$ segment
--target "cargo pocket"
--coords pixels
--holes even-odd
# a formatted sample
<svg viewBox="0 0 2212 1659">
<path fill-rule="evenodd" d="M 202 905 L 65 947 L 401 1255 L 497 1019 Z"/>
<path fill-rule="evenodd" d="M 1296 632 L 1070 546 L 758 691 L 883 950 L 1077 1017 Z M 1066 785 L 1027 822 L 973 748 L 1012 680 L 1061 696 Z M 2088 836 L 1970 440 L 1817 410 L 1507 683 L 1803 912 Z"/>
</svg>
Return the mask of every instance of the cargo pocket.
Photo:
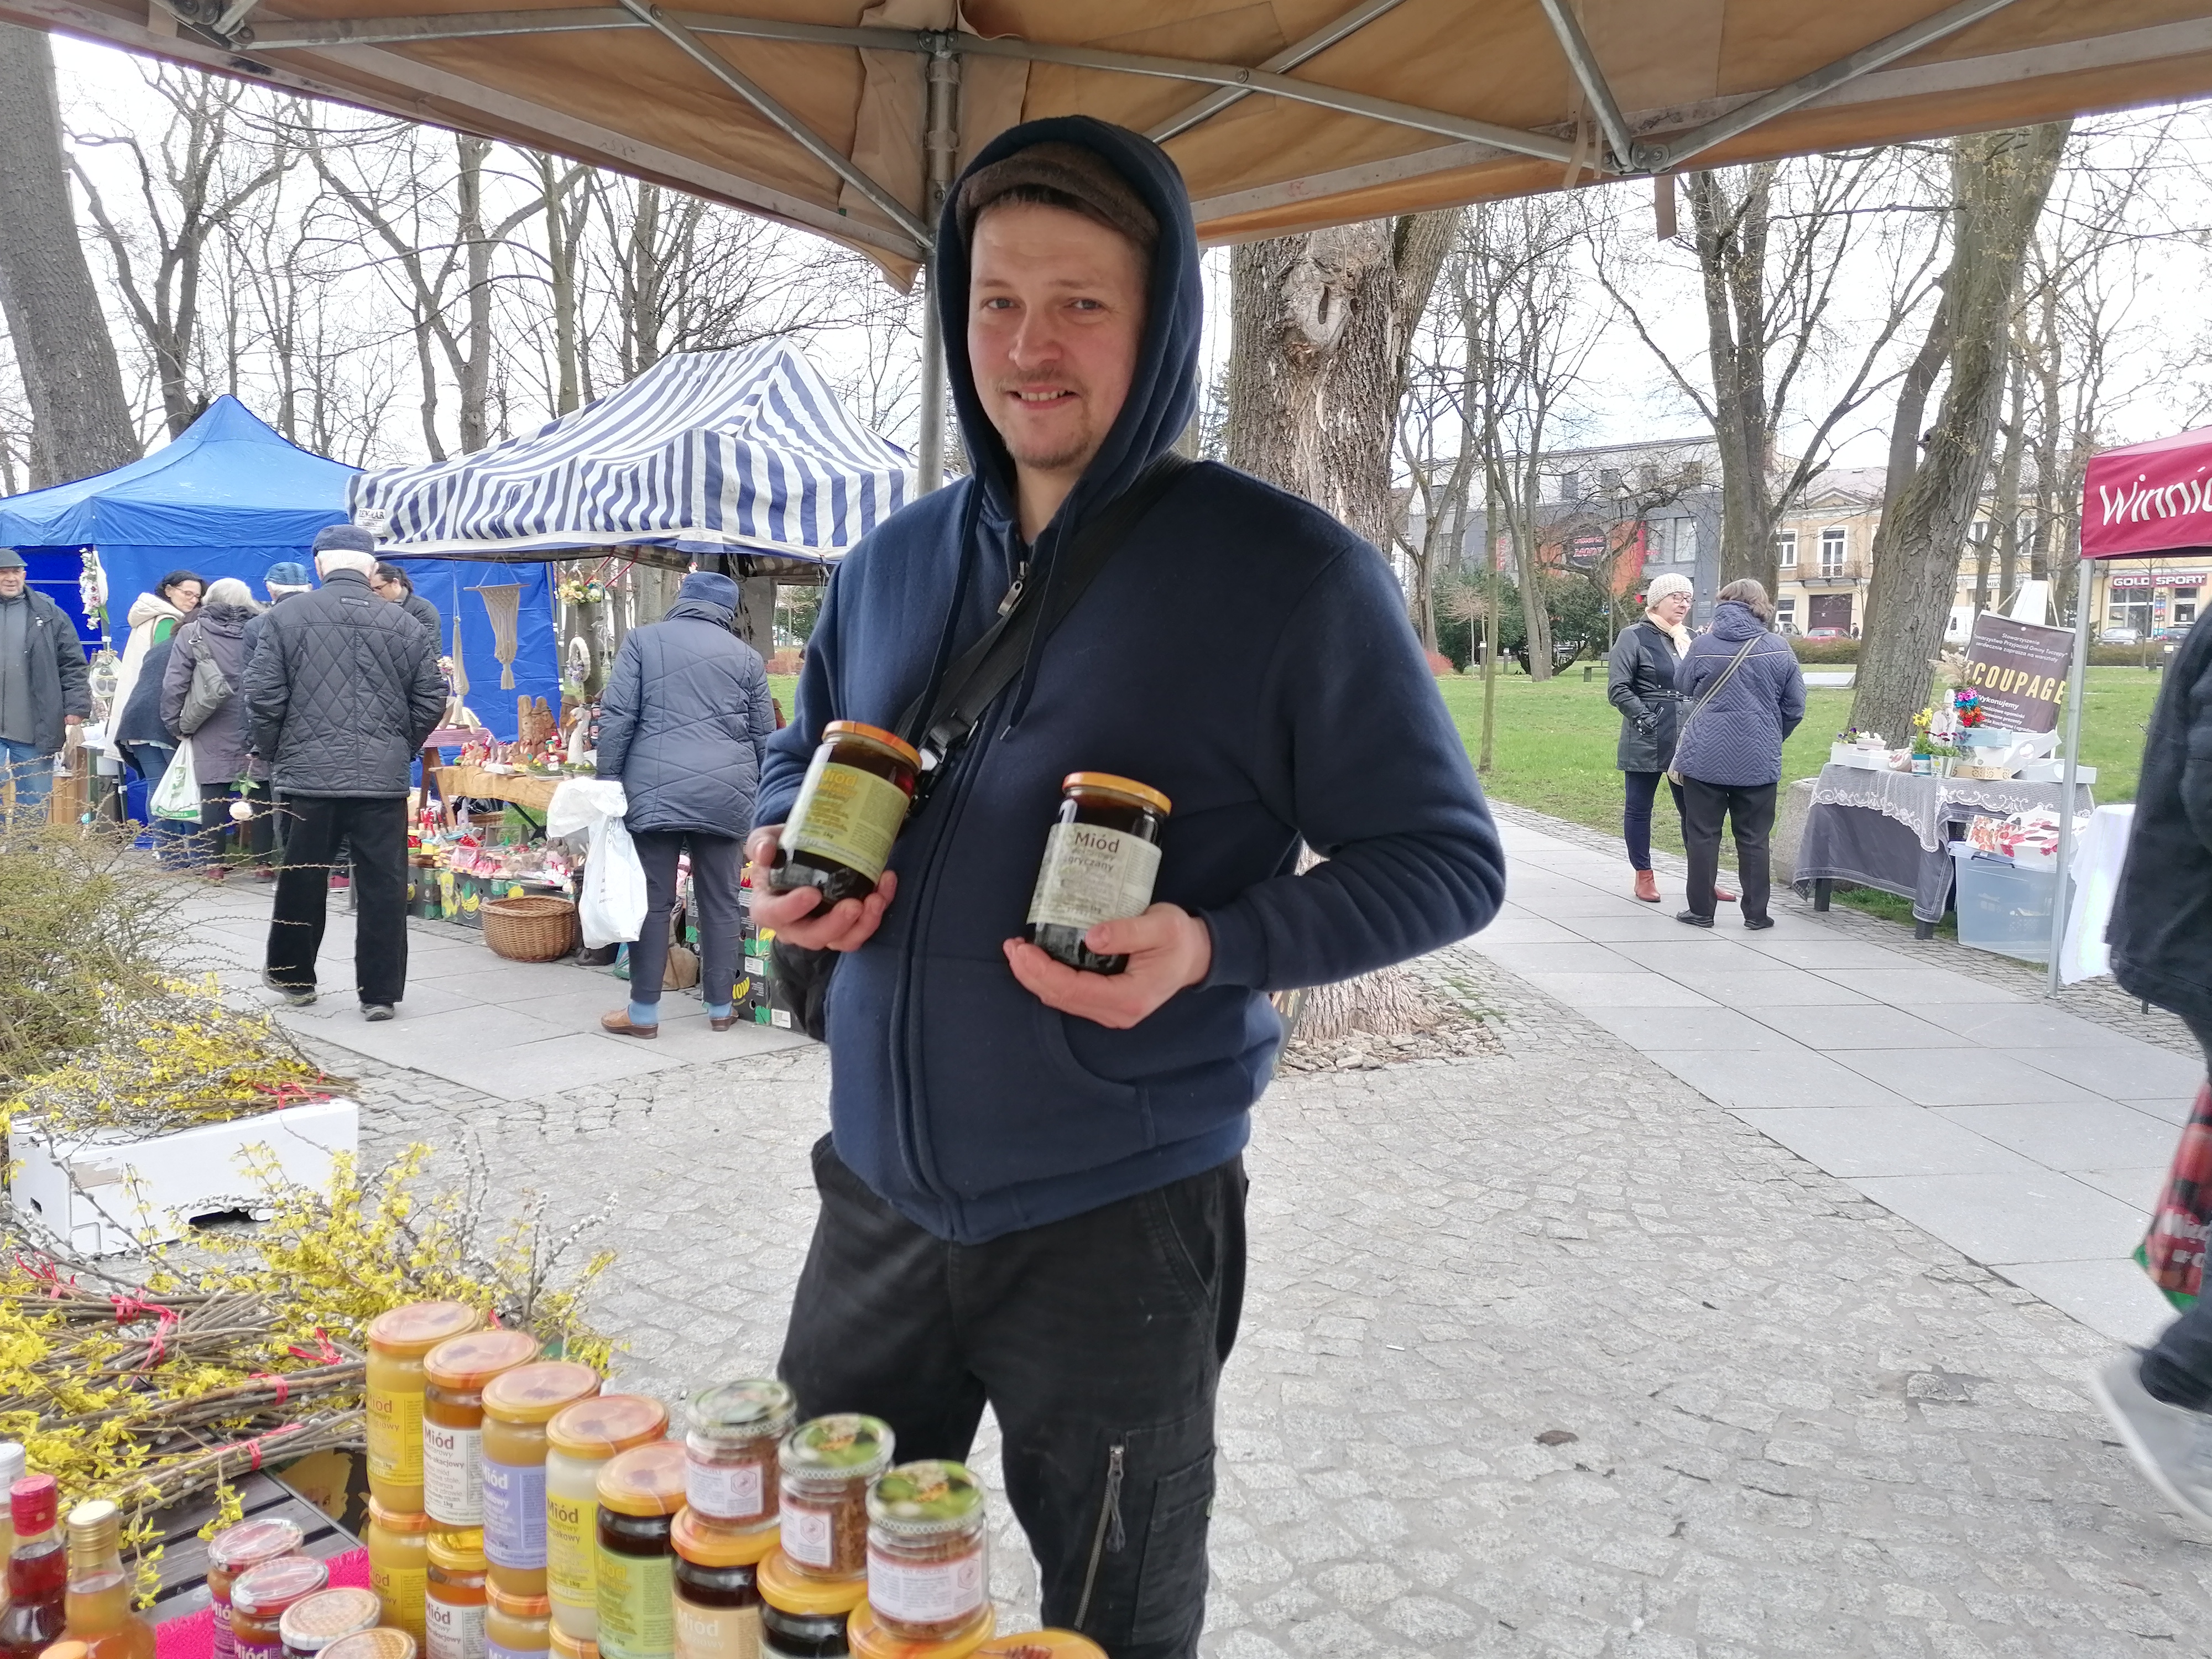
<svg viewBox="0 0 2212 1659">
<path fill-rule="evenodd" d="M 1130 1642 L 1135 1646 L 1187 1641 L 1194 1650 L 1201 1625 L 1209 1577 L 1206 1540 L 1215 1486 L 1214 1452 L 1209 1449 L 1202 1457 L 1161 1477 L 1156 1486 L 1145 1538 Z"/>
</svg>

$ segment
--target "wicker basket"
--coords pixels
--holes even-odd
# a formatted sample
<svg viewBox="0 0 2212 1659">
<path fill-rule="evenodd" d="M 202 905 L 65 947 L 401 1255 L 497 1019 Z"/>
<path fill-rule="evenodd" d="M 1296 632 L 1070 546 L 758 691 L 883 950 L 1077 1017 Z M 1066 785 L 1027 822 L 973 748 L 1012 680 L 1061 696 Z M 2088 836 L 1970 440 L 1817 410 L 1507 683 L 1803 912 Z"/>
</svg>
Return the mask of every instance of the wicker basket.
<svg viewBox="0 0 2212 1659">
<path fill-rule="evenodd" d="M 526 962 L 551 962 L 572 953 L 580 942 L 576 908 L 570 901 L 547 894 L 487 900 L 481 906 L 482 924 L 487 945 L 496 954 L 507 959 Z"/>
</svg>

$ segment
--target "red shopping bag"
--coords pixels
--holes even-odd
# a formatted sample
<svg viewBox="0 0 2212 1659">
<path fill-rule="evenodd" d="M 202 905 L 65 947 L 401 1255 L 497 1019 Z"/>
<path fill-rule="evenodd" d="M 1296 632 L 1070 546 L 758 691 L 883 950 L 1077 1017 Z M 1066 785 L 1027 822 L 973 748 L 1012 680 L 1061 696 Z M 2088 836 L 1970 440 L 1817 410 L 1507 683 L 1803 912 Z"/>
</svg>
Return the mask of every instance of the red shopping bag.
<svg viewBox="0 0 2212 1659">
<path fill-rule="evenodd" d="M 2212 1231 L 2212 1081 L 2199 1088 L 2147 1235 L 2134 1255 L 2154 1284 L 2179 1309 L 2194 1305 L 2202 1291 L 2208 1231 Z"/>
</svg>

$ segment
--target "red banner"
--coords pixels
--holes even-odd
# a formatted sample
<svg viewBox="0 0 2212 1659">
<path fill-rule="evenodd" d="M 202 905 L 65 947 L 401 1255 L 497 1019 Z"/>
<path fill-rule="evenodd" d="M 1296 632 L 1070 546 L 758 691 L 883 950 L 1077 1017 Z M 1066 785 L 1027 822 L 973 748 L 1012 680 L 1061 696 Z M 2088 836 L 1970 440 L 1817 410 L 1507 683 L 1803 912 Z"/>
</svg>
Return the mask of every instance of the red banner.
<svg viewBox="0 0 2212 1659">
<path fill-rule="evenodd" d="M 2081 537 L 2083 556 L 2098 558 L 2136 556 L 2168 552 L 2212 549 L 2212 428 L 2202 428 L 2148 443 L 2126 447 L 2093 457 L 2085 477 Z"/>
</svg>

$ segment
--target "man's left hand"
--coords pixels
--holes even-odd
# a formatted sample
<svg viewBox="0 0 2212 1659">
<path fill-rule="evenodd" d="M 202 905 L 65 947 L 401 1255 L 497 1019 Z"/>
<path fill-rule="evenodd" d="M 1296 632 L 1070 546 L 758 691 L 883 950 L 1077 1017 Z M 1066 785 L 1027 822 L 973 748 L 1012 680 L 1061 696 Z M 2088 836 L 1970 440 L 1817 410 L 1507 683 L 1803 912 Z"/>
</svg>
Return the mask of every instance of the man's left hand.
<svg viewBox="0 0 2212 1659">
<path fill-rule="evenodd" d="M 1127 1029 L 1139 1024 L 1181 990 L 1202 981 L 1211 968 L 1212 935 L 1204 922 L 1176 906 L 1162 902 L 1132 918 L 1102 923 L 1089 930 L 1084 943 L 1101 955 L 1125 955 L 1129 960 L 1121 975 L 1108 975 L 1073 969 L 1033 945 L 1014 939 L 1002 946 L 1016 979 L 1048 1006 L 1112 1029 Z"/>
</svg>

